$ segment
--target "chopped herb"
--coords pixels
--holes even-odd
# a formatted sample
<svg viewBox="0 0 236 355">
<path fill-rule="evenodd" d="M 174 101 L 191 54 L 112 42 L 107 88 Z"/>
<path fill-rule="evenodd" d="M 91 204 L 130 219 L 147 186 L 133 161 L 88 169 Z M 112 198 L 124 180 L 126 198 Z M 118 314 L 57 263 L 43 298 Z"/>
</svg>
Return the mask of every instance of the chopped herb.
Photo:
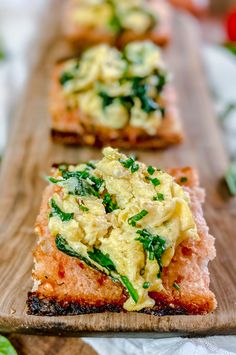
<svg viewBox="0 0 236 355">
<path fill-rule="evenodd" d="M 110 28 L 113 32 L 118 33 L 122 31 L 122 25 L 120 20 L 118 16 L 114 13 L 111 19 L 110 20 L 109 24 L 108 24 Z"/>
<path fill-rule="evenodd" d="M 133 91 L 133 95 L 134 97 L 138 97 L 141 102 L 141 107 L 146 113 L 150 113 L 160 109 L 160 107 L 148 94 L 148 92 L 149 88 L 147 84 L 143 82 L 143 78 L 137 77 L 133 79 L 133 83 L 132 87 Z"/>
<path fill-rule="evenodd" d="M 149 213 L 145 210 L 142 210 L 141 212 L 129 218 L 128 221 L 129 224 L 134 227 L 136 226 L 136 222 L 137 222 L 142 219 L 142 218 L 148 214 Z"/>
<path fill-rule="evenodd" d="M 69 81 L 73 79 L 74 79 L 74 74 L 73 74 L 69 72 L 63 72 L 60 77 L 59 81 L 62 86 L 63 86 Z"/>
<path fill-rule="evenodd" d="M 99 191 L 104 182 L 104 180 L 96 177 L 90 174 L 87 170 L 82 170 L 84 171 L 62 171 L 62 175 L 63 179 L 67 180 L 71 178 L 75 178 L 77 179 L 77 183 L 73 186 L 73 189 L 69 192 L 72 194 L 83 196 L 89 195 L 93 195 L 100 198 Z"/>
<path fill-rule="evenodd" d="M 155 168 L 151 166 L 148 166 L 147 170 L 150 175 L 153 175 L 155 171 Z"/>
<path fill-rule="evenodd" d="M 129 96 L 122 96 L 120 97 L 119 98 L 120 102 L 128 111 L 129 113 L 134 104 L 134 100 L 133 97 Z"/>
<path fill-rule="evenodd" d="M 91 259 L 96 262 L 103 267 L 110 271 L 116 271 L 116 268 L 114 264 L 110 258 L 108 254 L 106 254 L 102 253 L 99 249 L 95 248 L 94 247 L 93 251 L 88 251 L 88 254 Z"/>
<path fill-rule="evenodd" d="M 144 282 L 143 284 L 143 288 L 146 289 L 148 289 L 150 287 L 151 283 L 149 282 Z"/>
<path fill-rule="evenodd" d="M 91 175 L 90 174 L 89 178 L 94 184 L 95 189 L 96 189 L 98 192 L 104 183 L 104 180 L 95 176 Z"/>
<path fill-rule="evenodd" d="M 134 302 L 137 303 L 138 301 L 138 294 L 137 292 L 129 280 L 126 276 L 122 276 L 121 274 L 121 280 L 123 284 L 124 284 L 132 298 L 133 298 Z"/>
<path fill-rule="evenodd" d="M 161 193 L 157 193 L 157 195 L 153 197 L 153 200 L 156 201 L 163 201 L 164 199 L 164 195 Z"/>
<path fill-rule="evenodd" d="M 160 268 L 160 273 L 162 270 L 162 262 L 161 257 L 165 250 L 166 250 L 166 245 L 165 247 L 166 242 L 163 238 L 157 235 L 155 235 L 151 234 L 148 230 L 144 229 L 142 230 L 137 230 L 139 231 L 135 232 L 141 236 L 135 240 L 137 240 L 143 244 L 143 245 L 144 250 L 148 253 L 149 260 L 154 260 L 154 258 L 156 259 L 158 263 Z"/>
<path fill-rule="evenodd" d="M 174 281 L 173 286 L 176 290 L 180 290 L 180 286 L 175 282 Z"/>
<path fill-rule="evenodd" d="M 184 176 L 180 178 L 180 182 L 183 183 L 187 182 L 188 180 L 188 178 Z"/>
<path fill-rule="evenodd" d="M 132 173 L 137 172 L 135 171 L 139 170 L 139 165 L 140 164 L 136 163 L 136 158 L 132 156 L 131 156 L 126 160 L 119 159 L 121 160 L 119 160 L 120 162 L 124 167 L 128 169 L 130 168 L 131 172 Z"/>
<path fill-rule="evenodd" d="M 109 96 L 106 92 L 101 91 L 101 92 L 98 93 L 98 94 L 102 99 L 103 109 L 104 109 L 108 106 L 112 104 L 114 100 L 114 97 Z"/>
<path fill-rule="evenodd" d="M 67 213 L 62 211 L 56 203 L 54 199 L 52 197 L 51 202 L 51 208 L 50 217 L 57 216 L 64 222 L 64 221 L 68 221 L 72 219 L 73 219 L 74 214 L 72 213 Z"/>
<path fill-rule="evenodd" d="M 229 167 L 226 173 L 225 178 L 229 191 L 232 196 L 235 196 L 236 194 L 236 163 L 232 163 Z"/>
<path fill-rule="evenodd" d="M 166 84 L 167 80 L 166 75 L 165 73 L 159 73 L 157 74 L 158 78 L 158 84 L 156 86 L 157 92 L 160 93 L 161 93 L 163 89 Z"/>
<path fill-rule="evenodd" d="M 55 178 L 50 176 L 46 176 L 45 179 L 54 184 L 56 184 L 64 181 L 62 180 L 64 179 L 57 179 Z"/>
<path fill-rule="evenodd" d="M 96 168 L 95 164 L 91 161 L 90 161 L 86 163 L 86 165 L 89 170 L 92 169 L 92 170 Z"/>
<path fill-rule="evenodd" d="M 84 212 L 88 212 L 89 210 L 90 209 L 85 206 L 81 204 L 80 203 L 79 208 L 80 210 Z"/>
<path fill-rule="evenodd" d="M 161 184 L 160 180 L 157 178 L 151 178 L 147 176 L 148 177 L 144 177 L 148 180 L 151 181 L 154 186 L 157 186 Z"/>
<path fill-rule="evenodd" d="M 71 171 L 63 170 L 62 173 L 63 180 L 64 179 L 66 180 L 73 177 L 80 179 L 80 178 L 85 179 L 89 178 L 90 176 L 89 172 L 85 170 L 81 171 Z"/>
<path fill-rule="evenodd" d="M 110 213 L 115 210 L 119 208 L 116 202 L 113 202 L 111 195 L 108 193 L 106 193 L 103 200 L 103 204 L 105 207 L 106 213 Z"/>
</svg>

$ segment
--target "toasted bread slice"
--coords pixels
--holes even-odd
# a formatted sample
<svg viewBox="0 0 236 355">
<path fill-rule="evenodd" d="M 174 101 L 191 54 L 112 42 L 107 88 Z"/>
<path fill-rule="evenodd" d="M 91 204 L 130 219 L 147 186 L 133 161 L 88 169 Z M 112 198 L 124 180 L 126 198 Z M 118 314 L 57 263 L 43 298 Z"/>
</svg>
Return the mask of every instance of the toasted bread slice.
<svg viewBox="0 0 236 355">
<path fill-rule="evenodd" d="M 40 213 L 37 219 L 36 228 L 38 236 L 38 242 L 34 252 L 35 264 L 33 272 L 33 278 L 35 283 L 34 290 L 28 294 L 28 313 L 36 315 L 70 315 L 108 311 L 115 312 L 124 311 L 123 305 L 127 298 L 127 292 L 119 282 L 113 282 L 110 277 L 88 266 L 74 257 L 69 256 L 58 250 L 55 244 L 55 238 L 50 235 L 48 227 L 49 200 L 58 187 L 54 185 L 46 188 L 44 194 Z M 191 201 L 191 208 L 197 228 L 199 240 L 189 238 L 179 245 L 169 266 L 163 269 L 162 280 L 165 290 L 161 292 L 151 292 L 150 296 L 155 300 L 155 306 L 151 308 L 143 308 L 141 312 L 155 315 L 198 314 L 205 314 L 212 311 L 216 308 L 216 298 L 209 288 L 210 279 L 207 265 L 215 256 L 214 238 L 209 234 L 207 225 L 203 216 L 202 205 L 204 198 L 204 192 L 199 186 L 198 173 L 193 169 L 188 167 L 180 169 L 170 169 L 169 173 L 175 177 L 177 183 L 181 185 L 189 192 Z"/>
<path fill-rule="evenodd" d="M 103 43 L 107 43 L 121 47 L 134 40 L 152 40 L 156 45 L 165 46 L 169 43 L 171 36 L 171 9 L 167 2 L 160 0 L 156 1 L 156 0 L 149 1 L 149 6 L 153 13 L 155 13 L 158 17 L 155 27 L 143 34 L 132 31 L 125 30 L 118 34 L 113 33 L 105 28 L 91 28 L 83 26 L 78 22 L 73 19 L 73 13 L 80 5 L 73 0 L 66 1 L 66 3 L 62 18 L 62 22 L 63 32 L 66 39 L 71 42 L 82 47 L 94 44 Z"/>
</svg>

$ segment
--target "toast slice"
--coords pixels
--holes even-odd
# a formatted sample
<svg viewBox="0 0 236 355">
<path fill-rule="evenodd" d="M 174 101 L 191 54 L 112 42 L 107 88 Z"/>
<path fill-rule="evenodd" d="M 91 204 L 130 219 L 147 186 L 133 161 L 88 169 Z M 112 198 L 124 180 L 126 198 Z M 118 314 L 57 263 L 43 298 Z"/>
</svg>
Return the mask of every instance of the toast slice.
<svg viewBox="0 0 236 355">
<path fill-rule="evenodd" d="M 51 84 L 49 108 L 51 119 L 51 132 L 53 139 L 57 142 L 66 144 L 89 145 L 99 147 L 110 145 L 120 148 L 163 148 L 173 144 L 179 144 L 183 139 L 183 131 L 177 107 L 175 91 L 167 79 L 167 72 L 160 92 L 153 93 L 152 102 L 159 107 L 163 107 L 164 113 L 161 114 L 162 118 L 160 119 L 158 111 L 153 110 L 151 106 L 145 111 L 149 113 L 143 120 L 142 116 L 133 124 L 131 112 L 135 109 L 136 101 L 140 102 L 137 96 L 143 89 L 150 78 L 158 81 L 160 77 L 156 70 L 162 70 L 163 63 L 159 63 L 157 58 L 156 68 L 149 71 L 145 67 L 141 70 L 148 73 L 146 77 L 138 78 L 133 75 L 124 84 L 128 85 L 135 80 L 143 80 L 143 85 L 134 87 L 135 92 L 129 102 L 127 100 L 130 96 L 120 91 L 116 98 L 112 92 L 112 97 L 107 96 L 107 98 L 115 101 L 122 100 L 126 102 L 119 106 L 120 114 L 118 115 L 114 109 L 108 114 L 106 119 L 101 119 L 102 115 L 97 117 L 103 104 L 96 101 L 98 99 L 97 88 L 107 78 L 99 79 L 94 79 L 93 83 L 83 91 L 72 93 L 68 96 L 67 87 L 71 90 L 72 83 L 76 83 L 75 79 L 68 81 L 62 86 L 62 80 L 69 73 L 67 67 L 74 61 L 67 61 L 57 64 L 54 69 Z M 88 110 L 89 105 L 94 108 L 86 113 L 83 108 L 82 102 L 78 102 L 78 97 L 82 97 L 82 94 L 91 95 L 91 92 L 95 94 L 86 104 L 85 110 Z M 138 46 L 144 48 L 152 45 L 153 52 L 159 49 L 148 42 L 133 42 L 132 47 Z M 123 80 L 121 73 L 120 78 L 106 85 L 106 91 L 113 90 L 113 86 L 119 85 L 119 80 Z M 128 111 L 129 118 L 126 123 L 117 125 L 117 121 L 126 117 Z M 99 54 L 104 49 L 104 45 L 91 48 Z M 152 122 L 152 132 L 144 126 Z M 114 49 L 107 47 L 106 52 L 106 56 Z M 104 115 L 112 105 L 103 108 Z M 83 57 L 79 57 L 78 64 L 84 63 Z M 146 95 L 145 102 L 149 101 L 150 97 Z M 146 114 L 141 108 L 140 115 Z M 149 118 L 155 113 L 156 119 Z M 85 51 L 82 55 L 86 55 L 89 51 Z M 115 125 L 111 124 L 113 119 Z M 125 48 L 131 48 L 131 44 L 129 46 Z M 123 90 L 120 85 L 119 90 Z M 145 75 L 140 73 L 141 76 Z"/>
<path fill-rule="evenodd" d="M 154 26 L 150 29 L 144 32 L 137 31 L 130 29 L 122 29 L 117 32 L 106 26 L 100 26 L 85 24 L 75 18 L 75 12 L 80 10 L 81 3 L 77 0 L 70 0 L 66 2 L 62 18 L 62 27 L 65 38 L 69 41 L 81 47 L 102 43 L 107 43 L 121 47 L 132 41 L 139 40 L 152 40 L 156 45 L 165 46 L 169 43 L 171 36 L 171 11 L 170 7 L 166 1 L 158 0 L 152 0 L 148 2 L 148 8 L 151 14 L 155 14 L 156 18 Z"/>
<path fill-rule="evenodd" d="M 49 230 L 50 201 L 55 192 L 60 193 L 61 187 L 56 184 L 51 184 L 45 190 L 40 212 L 36 224 L 36 231 L 38 235 L 38 241 L 34 251 L 33 290 L 28 295 L 28 313 L 36 315 L 71 315 L 109 311 L 114 312 L 127 311 L 126 303 L 130 296 L 130 289 L 121 282 L 116 280 L 105 272 L 92 267 L 72 253 L 68 255 L 59 250 L 55 242 L 55 236 Z M 216 298 L 209 288 L 210 279 L 208 269 L 208 262 L 215 258 L 214 238 L 209 234 L 207 224 L 203 217 L 202 206 L 204 199 L 204 191 L 199 186 L 198 174 L 194 169 L 188 167 L 171 169 L 167 172 L 173 177 L 176 183 L 175 188 L 183 190 L 190 197 L 189 204 L 196 227 L 198 238 L 191 236 L 181 241 L 176 247 L 172 258 L 167 266 L 165 266 L 165 251 L 162 255 L 163 268 L 161 274 L 162 289 L 158 283 L 153 289 L 149 284 L 148 298 L 152 300 L 152 306 L 145 307 L 145 303 L 135 310 L 141 312 L 160 316 L 182 314 L 205 314 L 212 311 L 216 308 Z M 162 183 L 154 189 L 164 188 L 166 175 L 157 175 L 163 173 L 155 172 L 152 176 L 158 176 Z M 61 170 L 54 168 L 52 172 L 54 179 L 58 179 Z M 135 251 L 135 257 L 132 261 L 134 268 L 139 254 Z M 139 175 L 136 170 L 133 174 L 128 168 L 132 179 Z M 165 195 L 159 193 L 161 204 Z M 147 168 L 139 163 L 139 170 Z M 146 217 L 135 223 L 144 223 Z M 107 147 L 105 154 L 111 154 Z M 132 268 L 129 276 L 130 280 L 133 272 Z M 89 224 L 89 216 L 85 222 Z M 153 187 L 147 185 L 147 190 Z M 146 194 L 144 189 L 141 194 Z M 100 222 L 103 226 L 106 222 Z M 148 171 L 152 173 L 149 166 Z M 117 179 L 116 185 L 120 183 Z M 112 255 L 112 251 L 108 254 Z"/>
</svg>

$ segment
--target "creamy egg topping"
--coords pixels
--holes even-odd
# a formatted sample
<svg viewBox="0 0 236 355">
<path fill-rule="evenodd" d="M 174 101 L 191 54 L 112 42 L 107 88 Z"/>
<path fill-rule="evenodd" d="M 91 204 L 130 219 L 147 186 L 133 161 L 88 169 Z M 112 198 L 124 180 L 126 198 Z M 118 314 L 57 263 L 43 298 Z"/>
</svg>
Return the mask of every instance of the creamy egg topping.
<svg viewBox="0 0 236 355">
<path fill-rule="evenodd" d="M 122 52 L 105 44 L 98 45 L 85 51 L 78 60 L 75 59 L 65 62 L 60 75 L 60 83 L 63 88 L 63 92 L 70 107 L 77 108 L 86 115 L 91 124 L 101 126 L 119 129 L 126 127 L 127 125 L 144 129 L 149 135 L 155 135 L 161 123 L 164 116 L 165 110 L 162 105 L 164 88 L 168 80 L 168 76 L 163 64 L 159 48 L 149 41 L 137 42 L 129 43 Z"/>
<path fill-rule="evenodd" d="M 163 267 L 168 267 L 175 253 L 176 247 L 184 240 L 188 238 L 199 238 L 192 213 L 189 206 L 189 197 L 187 192 L 168 174 L 151 166 L 147 167 L 133 157 L 128 157 L 109 147 L 103 150 L 104 156 L 102 160 L 76 166 L 60 166 L 49 179 L 51 183 L 58 185 L 57 191 L 50 200 L 49 227 L 50 233 L 54 236 L 58 249 L 72 257 L 77 257 L 91 267 L 109 275 L 115 281 L 120 281 L 126 289 L 129 296 L 123 307 L 129 311 L 137 311 L 147 307 L 153 307 L 155 302 L 149 295 L 149 291 L 163 291 L 162 276 Z"/>
<path fill-rule="evenodd" d="M 75 9 L 72 14 L 73 20 L 82 25 L 91 28 L 99 28 L 111 31 L 116 34 L 126 30 L 130 30 L 140 34 L 145 33 L 153 28 L 157 23 L 157 17 L 153 14 L 146 1 L 142 0 L 80 0 L 75 2 Z"/>
</svg>

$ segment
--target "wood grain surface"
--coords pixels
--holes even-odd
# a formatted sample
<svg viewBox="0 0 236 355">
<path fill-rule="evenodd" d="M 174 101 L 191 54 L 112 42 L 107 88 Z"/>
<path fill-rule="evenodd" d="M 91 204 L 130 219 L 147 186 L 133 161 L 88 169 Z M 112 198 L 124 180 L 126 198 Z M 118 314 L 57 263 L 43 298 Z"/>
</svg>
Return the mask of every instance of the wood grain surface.
<svg viewBox="0 0 236 355">
<path fill-rule="evenodd" d="M 14 334 L 7 337 L 11 342 L 17 351 L 18 355 L 54 355 L 96 355 L 97 353 L 92 347 L 84 342 L 80 339 L 75 338 L 55 337 L 30 335 Z"/>
<path fill-rule="evenodd" d="M 211 288 L 216 294 L 219 306 L 215 312 L 206 316 L 176 316 L 158 317 L 134 313 L 122 314 L 112 314 L 108 313 L 65 317 L 40 317 L 27 315 L 25 303 L 28 291 L 32 288 L 31 271 L 33 263 L 31 251 L 35 243 L 33 227 L 40 205 L 42 192 L 46 184 L 42 178 L 48 171 L 52 163 L 65 161 L 72 163 L 81 160 L 101 158 L 101 151 L 89 148 L 66 147 L 52 143 L 49 134 L 49 119 L 47 103 L 49 78 L 54 61 L 72 54 L 73 50 L 60 38 L 59 19 L 61 2 L 52 1 L 52 5 L 56 5 L 57 11 L 50 10 L 50 24 L 46 18 L 42 23 L 42 39 L 34 45 L 37 60 L 31 75 L 14 124 L 6 153 L 1 167 L 0 218 L 0 332 L 16 332 L 36 334 L 51 334 L 71 336 L 93 335 L 98 336 L 118 336 L 159 337 L 179 335 L 191 335 L 236 334 L 236 285 L 235 278 L 236 272 L 235 253 L 236 249 L 235 226 L 236 207 L 235 199 L 230 199 L 222 180 L 227 164 L 227 160 L 214 113 L 212 109 L 199 50 L 200 44 L 197 32 L 189 19 L 183 15 L 177 14 L 173 15 L 173 42 L 166 54 L 170 67 L 174 74 L 181 114 L 184 123 L 186 138 L 182 145 L 163 151 L 138 151 L 138 157 L 146 163 L 165 167 L 191 165 L 196 166 L 199 170 L 202 184 L 208 193 L 204 210 L 212 234 L 216 237 L 217 257 L 210 265 L 212 280 Z"/>
</svg>

